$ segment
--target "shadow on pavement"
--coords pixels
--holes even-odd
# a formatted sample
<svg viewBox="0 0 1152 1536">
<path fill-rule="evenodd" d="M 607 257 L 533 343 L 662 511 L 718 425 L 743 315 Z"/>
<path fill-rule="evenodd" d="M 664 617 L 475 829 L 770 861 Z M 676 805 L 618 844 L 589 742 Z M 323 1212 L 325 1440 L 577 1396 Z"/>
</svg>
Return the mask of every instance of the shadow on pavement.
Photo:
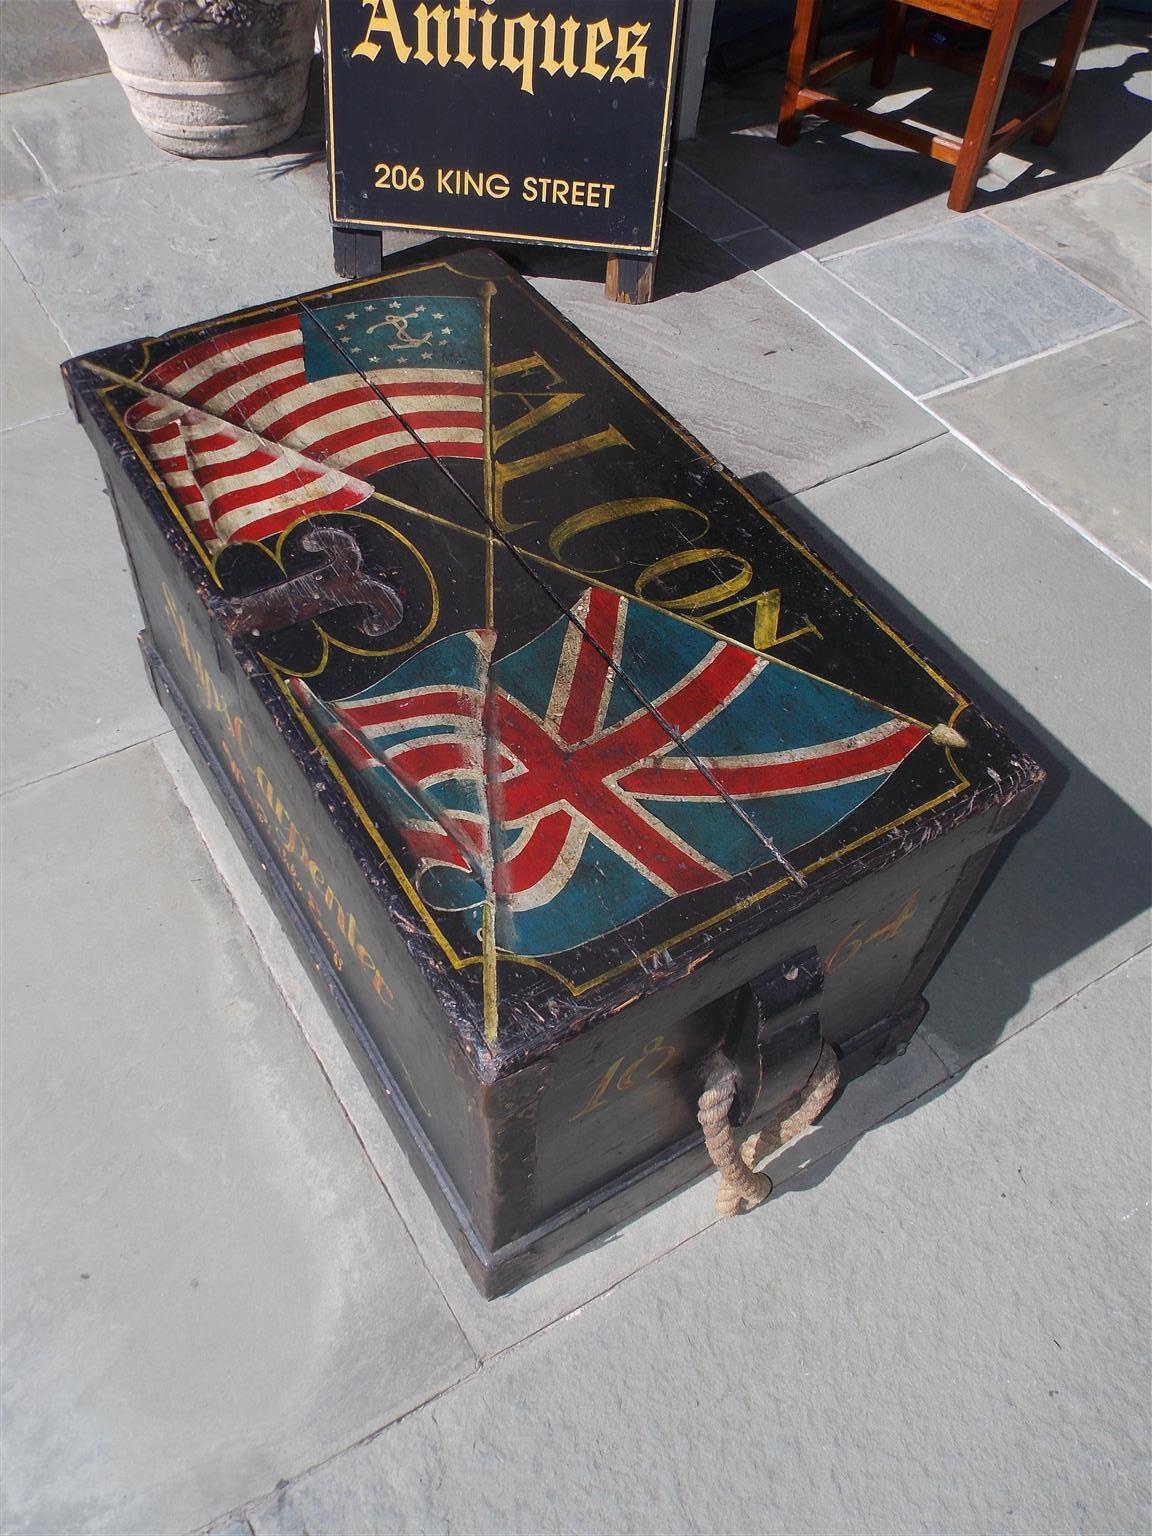
<svg viewBox="0 0 1152 1536">
<path fill-rule="evenodd" d="M 796 146 L 782 149 L 775 141 L 775 125 L 783 84 L 781 60 L 729 76 L 704 105 L 699 138 L 678 147 L 680 159 L 800 248 L 809 249 L 837 240 L 845 247 L 902 232 L 916 221 L 916 212 L 951 219 L 943 206 L 951 179 L 951 168 L 876 140 L 852 137 L 842 128 L 809 116 Z M 1113 168 L 1145 138 L 1152 124 L 1152 111 L 1135 80 L 1148 67 L 1147 24 L 1135 16 L 1111 13 L 1096 20 L 1061 125 L 1052 146 L 1043 149 L 1026 136 L 1008 150 L 1017 169 L 1001 158 L 993 168 L 1004 175 L 987 178 L 973 205 L 973 213 L 1016 201 L 1034 191 L 1093 178 Z M 869 90 L 866 65 L 840 78 L 835 89 L 850 99 L 894 118 L 905 116 L 923 125 L 962 135 L 976 84 L 969 77 L 903 57 L 888 92 Z M 1017 66 L 1044 75 L 1051 63 L 1065 18 L 1062 11 L 1024 33 Z M 825 39 L 822 51 L 831 52 L 868 34 L 858 30 Z M 1001 117 L 1031 107 L 1030 97 L 1008 92 Z M 859 242 L 843 239 L 860 230 Z"/>
<path fill-rule="evenodd" d="M 963 1020 L 930 1012 L 931 1030 L 971 1060 L 985 1053 L 1000 1040 L 1006 1023 L 1024 1008 L 1037 982 L 1148 910 L 1149 870 L 1152 866 L 1152 828 L 1010 695 L 967 657 L 896 589 L 863 563 L 855 553 L 793 499 L 787 509 L 787 523 L 928 657 L 940 661 L 943 671 L 1045 768 L 1048 780 L 1023 827 L 1000 846 L 940 964 L 945 968 L 973 910 L 983 901 L 996 901 L 996 877 L 1021 844 L 1017 857 L 1027 859 L 1031 878 L 1026 885 L 1031 904 L 1006 906 L 989 962 L 967 980 Z M 744 482 L 764 502 L 779 494 L 771 477 L 756 474 Z M 1118 732 L 1129 727 L 1117 721 Z"/>
</svg>

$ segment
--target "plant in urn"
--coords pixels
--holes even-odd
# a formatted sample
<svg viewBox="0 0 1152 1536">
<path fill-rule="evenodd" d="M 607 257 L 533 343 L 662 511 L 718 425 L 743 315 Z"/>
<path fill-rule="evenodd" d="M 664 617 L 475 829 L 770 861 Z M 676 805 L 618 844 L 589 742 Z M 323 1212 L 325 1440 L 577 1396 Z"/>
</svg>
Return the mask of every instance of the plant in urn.
<svg viewBox="0 0 1152 1536">
<path fill-rule="evenodd" d="M 283 141 L 298 128 L 306 105 L 309 66 L 313 55 L 318 0 L 77 0 L 80 11 L 96 28 L 113 72 L 125 91 L 137 121 L 156 144 L 169 152 L 192 157 L 235 157 L 253 153 Z"/>
</svg>

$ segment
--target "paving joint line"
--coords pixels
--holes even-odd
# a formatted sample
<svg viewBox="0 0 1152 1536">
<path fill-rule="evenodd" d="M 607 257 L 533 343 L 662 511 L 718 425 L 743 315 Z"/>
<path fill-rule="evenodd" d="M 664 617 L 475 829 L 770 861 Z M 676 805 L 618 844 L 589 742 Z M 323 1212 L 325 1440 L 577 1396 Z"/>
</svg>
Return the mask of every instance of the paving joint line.
<svg viewBox="0 0 1152 1536">
<path fill-rule="evenodd" d="M 3 93 L 7 96 L 17 97 L 27 95 L 35 91 L 47 91 L 57 86 L 72 84 L 82 80 L 86 80 L 111 75 L 111 70 L 107 67 L 101 69 L 97 69 L 87 74 L 76 75 L 69 78 L 13 87 Z"/>
<path fill-rule="evenodd" d="M 803 258 L 857 300 L 875 311 L 943 361 L 961 370 L 966 377 L 955 385 L 970 381 L 972 376 L 962 363 L 914 329 L 908 323 L 886 309 L 882 305 L 850 283 L 837 272 L 804 249 L 793 247 L 794 254 Z M 852 346 L 841 334 L 804 307 L 785 290 L 772 281 L 770 274 L 772 264 L 759 268 L 750 267 L 738 253 L 730 251 L 748 270 L 776 292 L 819 324 L 845 346 Z M 912 398 L 918 400 L 924 398 L 916 395 L 869 358 L 863 359 Z M 724 244 L 741 236 L 725 237 Z M 775 231 L 771 231 L 777 238 L 786 239 Z"/>
<path fill-rule="evenodd" d="M 53 420 L 60 416 L 65 416 L 69 414 L 66 403 L 59 410 L 45 413 L 34 417 L 0 426 L 0 436 L 48 421 Z"/>
<path fill-rule="evenodd" d="M 752 233 L 764 226 L 764 220 L 716 185 L 687 162 L 677 158 L 674 162 L 673 173 L 689 176 L 720 198 L 734 209 L 755 221 L 749 228 L 734 231 L 723 237 L 714 236 L 707 230 L 696 224 L 688 213 L 675 207 L 672 201 L 671 176 L 669 180 L 669 209 L 707 238 L 718 243 Z"/>
<path fill-rule="evenodd" d="M 787 501 L 800 501 L 811 492 L 871 468 L 885 464 L 919 450 L 949 434 L 943 426 L 940 430 L 917 442 L 891 451 L 878 457 L 817 481 L 798 490 L 785 492 L 779 496 L 763 502 L 766 508 L 777 507 Z M 754 478 L 758 472 L 754 471 L 748 477 L 741 477 L 741 483 L 747 486 L 747 481 Z"/>
<path fill-rule="evenodd" d="M 779 295 L 808 317 L 835 340 L 919 406 L 942 426 L 944 432 L 971 450 L 981 459 L 1027 494 L 1108 559 L 1146 587 L 1152 590 L 1152 581 L 1124 558 L 1033 486 L 1009 469 L 990 452 L 964 433 L 940 414 L 931 403 L 931 396 L 918 397 L 874 359 L 838 333 L 818 315 L 784 293 Z M 1143 323 L 1134 315 L 1131 321 L 1119 324 L 1114 329 L 1126 329 L 1129 325 Z M 935 437 L 923 441 L 935 441 Z M 1084 337 L 1081 342 L 1092 338 Z M 765 286 L 773 286 L 765 281 Z"/>
<path fill-rule="evenodd" d="M 70 352 L 75 350 L 42 300 L 35 285 L 6 241 L 0 238 L 4 251 L 12 262 L 29 292 L 34 303 L 59 338 L 64 347 Z M 21 204 L 27 202 L 38 201 L 38 198 L 23 199 Z M 61 410 L 68 410 L 66 401 Z M 5 204 L 6 207 L 17 206 L 13 204 Z"/>
<path fill-rule="evenodd" d="M 1076 281 L 1093 290 L 1113 304 L 1123 309 L 1134 318 L 1142 318 L 1125 303 L 1123 299 L 1105 289 L 1098 283 L 1075 269 L 1060 257 L 1053 254 L 1027 235 L 998 220 L 995 209 L 979 209 L 975 215 L 1001 230 L 1044 258 L 1060 267 Z M 1041 197 L 1061 188 L 1045 188 L 1033 195 Z M 1107 180 L 1106 175 L 1094 179 L 1094 184 Z"/>
<path fill-rule="evenodd" d="M 1152 951 L 1152 943 L 1145 943 L 1103 972 L 1087 981 L 1051 1005 L 1035 1018 L 1021 1025 L 1019 1029 L 996 1040 L 986 1049 L 954 1069 L 948 1069 L 950 1074 L 946 1081 L 953 1082 L 962 1077 L 977 1064 L 987 1060 L 1002 1048 L 1011 1045 L 1068 1003 L 1075 1001 L 1120 970 Z"/>
<path fill-rule="evenodd" d="M 983 373 L 970 375 L 967 379 L 944 385 L 915 398 L 924 403 L 1017 370 L 1042 360 L 1064 353 L 1093 340 L 1146 323 L 1139 315 L 1129 312 L 1125 318 L 1100 329 L 1088 332 L 1039 351 L 998 366 Z"/>
<path fill-rule="evenodd" d="M 174 734 L 173 728 L 169 726 L 159 731 L 147 734 L 136 740 L 95 755 L 6 787 L 0 791 L 0 801 L 4 801 L 17 794 L 50 782 L 66 774 L 78 771 L 119 756 L 143 746 L 150 745 Z"/>
<path fill-rule="evenodd" d="M 29 157 L 44 180 L 48 193 L 59 194 L 62 189 L 56 185 L 48 171 L 33 149 L 21 134 L 18 127 L 13 125 L 11 129 L 13 137 Z M 23 199 L 27 201 L 32 199 Z"/>
<path fill-rule="evenodd" d="M 921 401 L 923 408 L 947 429 L 948 434 L 967 447 L 1019 488 L 1099 552 L 1146 588 L 1152 591 L 1152 580 L 1041 492 L 1003 464 L 995 456 L 937 413 L 930 404 Z"/>
</svg>

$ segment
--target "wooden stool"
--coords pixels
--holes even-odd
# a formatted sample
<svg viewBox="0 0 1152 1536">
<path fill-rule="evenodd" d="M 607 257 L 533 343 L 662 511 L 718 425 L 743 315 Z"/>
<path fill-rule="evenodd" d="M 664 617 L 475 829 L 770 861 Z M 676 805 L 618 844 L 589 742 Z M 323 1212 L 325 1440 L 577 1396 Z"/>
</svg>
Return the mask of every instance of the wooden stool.
<svg viewBox="0 0 1152 1536">
<path fill-rule="evenodd" d="M 947 207 L 962 212 L 970 206 L 979 177 L 987 161 L 1029 130 L 1037 144 L 1050 144 L 1063 113 L 1075 70 L 1096 6 L 1096 0 L 1074 0 L 1052 71 L 1048 78 L 1011 69 L 1020 31 L 1058 8 L 1063 0 L 921 0 L 914 8 L 987 29 L 990 33 L 984 59 L 905 33 L 909 4 L 887 0 L 878 38 L 814 63 L 820 24 L 821 0 L 798 0 L 777 134 L 779 144 L 794 145 L 805 112 L 866 132 L 955 166 Z M 879 88 L 889 85 L 900 52 L 977 76 L 975 96 L 963 138 L 932 132 L 847 103 L 825 90 L 828 82 L 865 60 L 872 59 L 871 83 Z M 1009 82 L 1017 89 L 1040 99 L 1034 108 L 995 127 L 1003 95 Z"/>
</svg>

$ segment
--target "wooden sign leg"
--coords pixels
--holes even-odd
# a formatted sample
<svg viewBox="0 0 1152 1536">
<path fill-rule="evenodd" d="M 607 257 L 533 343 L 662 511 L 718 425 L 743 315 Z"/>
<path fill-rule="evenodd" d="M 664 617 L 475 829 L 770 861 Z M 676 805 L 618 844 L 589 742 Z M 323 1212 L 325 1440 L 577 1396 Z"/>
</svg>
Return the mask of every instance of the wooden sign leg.
<svg viewBox="0 0 1152 1536">
<path fill-rule="evenodd" d="M 347 278 L 371 277 L 380 275 L 383 269 L 382 243 L 380 231 L 337 224 L 332 224 L 334 265 L 338 275 Z"/>
<path fill-rule="evenodd" d="M 635 304 L 643 304 L 652 301 L 656 263 L 656 259 L 623 257 L 608 259 L 606 267 L 605 292 L 607 298 L 617 302 Z"/>
</svg>

